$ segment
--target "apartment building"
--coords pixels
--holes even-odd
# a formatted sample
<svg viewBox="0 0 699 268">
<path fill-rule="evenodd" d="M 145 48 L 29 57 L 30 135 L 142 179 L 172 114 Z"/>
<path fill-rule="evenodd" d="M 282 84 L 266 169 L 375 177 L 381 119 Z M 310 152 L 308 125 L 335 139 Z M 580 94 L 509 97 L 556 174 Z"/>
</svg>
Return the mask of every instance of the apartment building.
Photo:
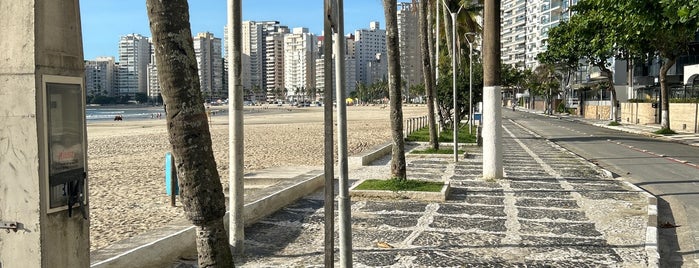
<svg viewBox="0 0 699 268">
<path fill-rule="evenodd" d="M 378 68 L 376 65 L 371 67 L 372 70 L 382 70 L 387 68 L 387 61 L 376 61 L 377 54 L 382 55 L 386 55 L 386 31 L 381 29 L 378 21 L 370 22 L 369 29 L 359 29 L 355 31 L 354 54 L 356 62 L 357 83 L 370 84 L 385 76 L 385 73 L 369 73 L 370 66 L 368 65 L 385 64 L 386 68 Z"/>
<path fill-rule="evenodd" d="M 226 98 L 227 94 L 223 87 L 223 61 L 222 54 L 221 39 L 214 36 L 212 33 L 206 32 L 202 33 L 199 33 L 193 38 L 195 54 L 198 66 L 198 72 L 200 80 L 200 88 L 203 95 L 207 101 Z"/>
<path fill-rule="evenodd" d="M 419 24 L 418 4 L 410 3 L 398 3 L 397 20 L 399 43 L 401 70 L 401 77 L 405 82 L 407 88 L 424 83 L 422 68 L 422 54 L 420 49 L 420 45 Z"/>
<path fill-rule="evenodd" d="M 116 88 L 116 65 L 114 57 L 98 57 L 93 60 L 85 61 L 85 83 L 86 95 L 89 97 L 101 95 L 102 96 L 114 96 Z"/>
<path fill-rule="evenodd" d="M 151 56 L 151 43 L 150 39 L 139 34 L 128 34 L 120 38 L 119 45 L 119 62 L 117 88 L 116 95 L 121 96 L 134 96 L 138 93 L 146 94 L 148 85 L 147 73 L 147 69 Z"/>
<path fill-rule="evenodd" d="M 264 77 L 264 86 L 267 102 L 272 102 L 275 98 L 274 93 L 275 89 L 283 89 L 285 85 L 284 82 L 284 35 L 289 33 L 288 27 L 278 27 L 275 32 L 268 32 L 265 38 L 265 42 L 264 53 L 265 57 L 263 79 Z"/>
<path fill-rule="evenodd" d="M 502 23 L 501 34 L 501 56 L 504 64 L 512 65 L 522 68 L 534 69 L 538 64 L 536 57 L 538 54 L 545 51 L 547 47 L 548 31 L 557 25 L 562 21 L 568 20 L 571 14 L 570 7 L 577 4 L 578 0 L 503 0 L 501 8 Z"/>
<path fill-rule="evenodd" d="M 151 61 L 148 65 L 147 70 L 147 74 L 148 84 L 147 93 L 149 100 L 158 103 L 158 102 L 162 103 L 161 88 L 159 82 L 156 62 L 155 53 L 151 53 Z"/>
<path fill-rule="evenodd" d="M 354 43 L 354 35 L 345 36 L 345 71 L 344 69 L 345 80 L 344 91 L 346 97 L 350 93 L 356 90 L 357 83 L 356 78 L 356 61 L 351 52 L 350 46 L 351 48 Z M 324 67 L 325 55 L 321 55 L 316 61 L 316 65 L 315 69 L 316 75 L 316 88 L 320 90 L 325 90 L 325 75 L 331 75 L 333 80 L 333 84 L 328 86 L 328 89 L 335 92 L 336 75 L 334 60 L 333 63 L 331 72 L 326 74 Z M 318 43 L 319 51 L 321 51 L 325 41 L 324 36 L 320 36 L 318 39 Z M 331 56 L 335 59 L 335 55 Z"/>
<path fill-rule="evenodd" d="M 284 35 L 284 87 L 287 91 L 287 95 L 295 95 L 306 89 L 315 87 L 315 63 L 317 47 L 317 37 L 309 32 L 307 28 L 294 28 L 292 33 Z"/>
</svg>

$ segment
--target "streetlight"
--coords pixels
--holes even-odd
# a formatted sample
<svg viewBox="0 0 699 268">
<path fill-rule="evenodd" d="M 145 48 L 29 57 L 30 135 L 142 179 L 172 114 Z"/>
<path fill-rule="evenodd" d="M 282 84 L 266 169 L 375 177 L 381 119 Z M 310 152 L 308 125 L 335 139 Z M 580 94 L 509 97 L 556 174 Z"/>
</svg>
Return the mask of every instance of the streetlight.
<svg viewBox="0 0 699 268">
<path fill-rule="evenodd" d="M 452 68 L 453 100 L 453 108 L 454 112 L 453 127 L 453 142 L 454 162 L 458 162 L 458 124 L 459 122 L 458 117 L 457 100 L 456 77 L 456 16 L 461 10 L 464 6 L 460 6 L 456 12 L 452 12 L 444 0 L 441 1 L 445 7 L 450 13 L 452 21 Z"/>
<path fill-rule="evenodd" d="M 472 55 L 473 51 L 472 46 L 472 41 L 467 37 L 471 35 L 475 38 L 477 34 L 473 32 L 469 32 L 464 34 L 464 38 L 468 41 L 469 45 L 469 118 L 470 116 L 469 123 L 469 134 L 472 134 L 473 122 L 474 118 L 473 116 L 474 108 L 473 110 L 472 93 Z"/>
</svg>

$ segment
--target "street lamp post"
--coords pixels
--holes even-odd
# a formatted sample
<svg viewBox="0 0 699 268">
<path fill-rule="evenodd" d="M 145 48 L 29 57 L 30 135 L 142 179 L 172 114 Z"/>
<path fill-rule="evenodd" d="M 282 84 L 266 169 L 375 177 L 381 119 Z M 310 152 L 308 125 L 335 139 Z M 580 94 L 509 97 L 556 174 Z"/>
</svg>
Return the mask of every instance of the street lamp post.
<svg viewBox="0 0 699 268">
<path fill-rule="evenodd" d="M 450 13 L 452 21 L 452 73 L 453 95 L 453 108 L 454 112 L 453 127 L 453 146 L 454 162 L 458 162 L 458 128 L 459 118 L 457 102 L 456 76 L 456 16 L 461 10 L 464 6 L 460 6 L 456 12 L 452 12 L 449 8 L 444 0 L 442 2 L 446 8 Z"/>
<path fill-rule="evenodd" d="M 469 45 L 469 134 L 472 134 L 473 122 L 474 118 L 473 116 L 474 108 L 473 110 L 472 85 L 472 55 L 473 51 L 472 46 L 472 41 L 467 37 L 470 35 L 476 36 L 476 33 L 472 32 L 469 32 L 464 34 L 464 38 L 468 41 Z"/>
</svg>

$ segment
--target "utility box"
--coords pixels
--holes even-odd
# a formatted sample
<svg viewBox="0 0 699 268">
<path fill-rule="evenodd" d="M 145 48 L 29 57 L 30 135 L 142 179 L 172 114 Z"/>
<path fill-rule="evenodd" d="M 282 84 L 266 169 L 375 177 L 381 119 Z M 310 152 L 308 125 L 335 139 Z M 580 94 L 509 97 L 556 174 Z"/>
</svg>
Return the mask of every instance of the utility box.
<svg viewBox="0 0 699 268">
<path fill-rule="evenodd" d="M 85 121 L 84 63 L 79 4 L 79 0 L 24 0 L 20 1 L 0 1 L 0 92 L 0 267 L 68 267 L 85 268 L 90 266 L 90 256 L 87 160 L 87 147 Z"/>
</svg>

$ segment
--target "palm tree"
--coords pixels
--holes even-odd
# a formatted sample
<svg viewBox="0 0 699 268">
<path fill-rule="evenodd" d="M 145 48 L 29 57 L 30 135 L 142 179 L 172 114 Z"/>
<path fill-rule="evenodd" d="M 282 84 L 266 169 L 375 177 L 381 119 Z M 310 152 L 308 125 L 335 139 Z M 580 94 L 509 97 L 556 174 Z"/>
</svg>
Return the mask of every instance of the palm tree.
<svg viewBox="0 0 699 268">
<path fill-rule="evenodd" d="M 391 129 L 393 142 L 392 150 L 391 171 L 391 175 L 393 179 L 402 180 L 406 180 L 405 142 L 403 136 L 403 120 L 401 92 L 400 60 L 398 30 L 397 25 L 397 0 L 383 0 L 384 11 L 386 22 L 386 31 L 388 67 L 388 83 L 389 93 Z"/>
<path fill-rule="evenodd" d="M 434 54 L 430 47 L 431 40 L 432 40 L 429 28 L 431 16 L 429 7 L 431 6 L 428 0 L 420 0 L 419 5 L 419 26 L 421 51 L 424 56 L 422 58 L 423 62 L 423 72 L 425 91 L 427 98 L 428 119 L 429 135 L 430 136 L 429 143 L 431 148 L 436 150 L 439 149 L 439 145 L 435 115 L 435 102 L 436 90 L 434 81 L 432 59 Z"/>
<path fill-rule="evenodd" d="M 177 167 L 181 197 L 186 217 L 196 228 L 199 267 L 234 267 L 232 256 L 228 243 L 228 236 L 223 224 L 223 217 L 225 213 L 225 198 L 213 154 L 210 132 L 202 98 L 189 20 L 188 4 L 186 0 L 175 0 L 166 2 L 155 0 L 146 0 L 153 39 L 158 68 L 158 74 L 163 97 L 168 110 L 166 114 L 169 137 Z"/>
</svg>

